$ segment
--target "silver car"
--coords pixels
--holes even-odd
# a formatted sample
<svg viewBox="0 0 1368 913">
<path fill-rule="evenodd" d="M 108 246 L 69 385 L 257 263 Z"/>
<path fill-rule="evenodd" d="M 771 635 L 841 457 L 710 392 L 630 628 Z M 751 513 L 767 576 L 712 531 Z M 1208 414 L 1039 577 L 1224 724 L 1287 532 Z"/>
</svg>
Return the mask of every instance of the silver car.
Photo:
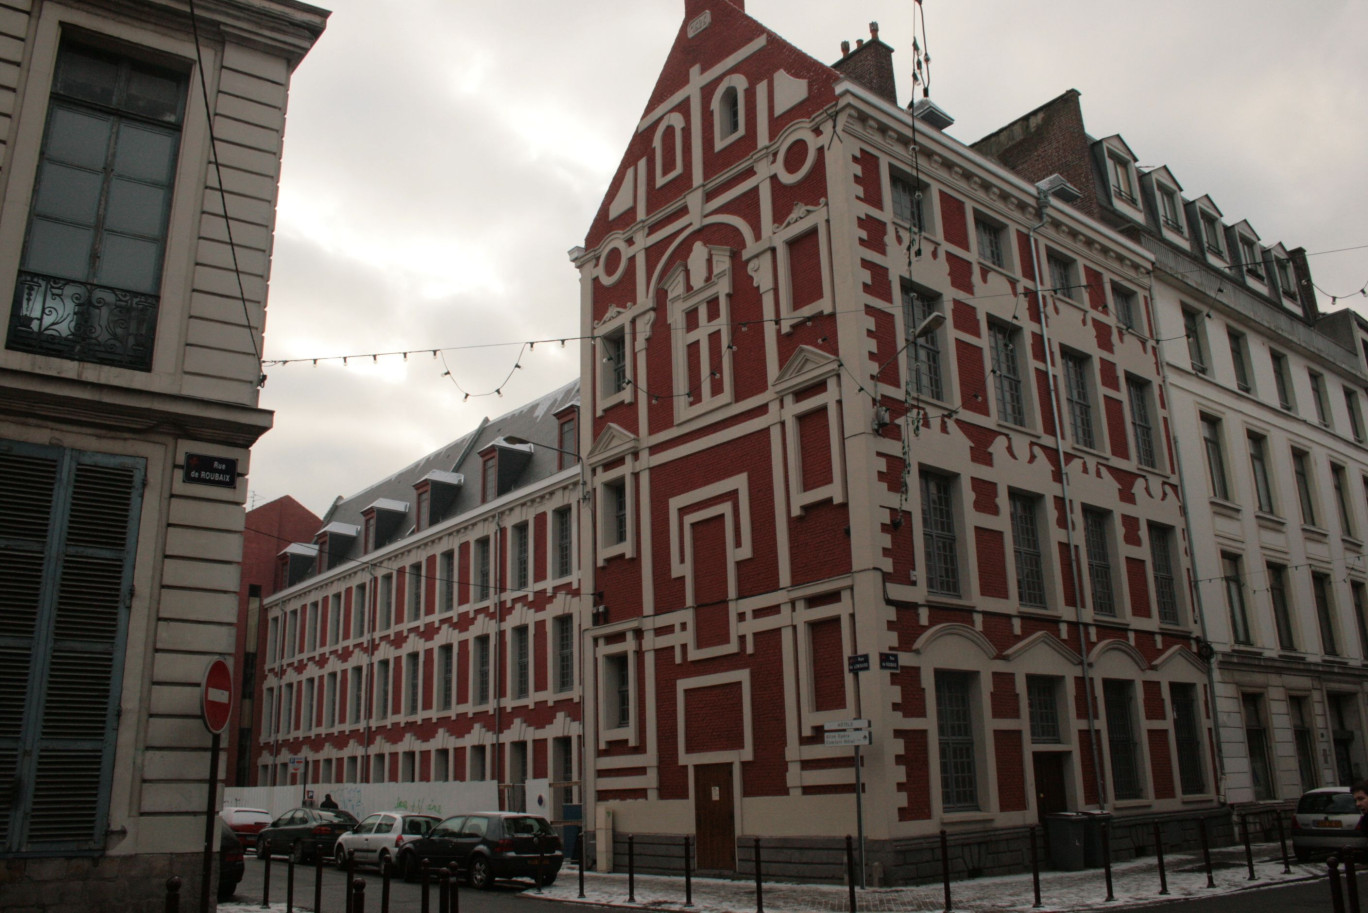
<svg viewBox="0 0 1368 913">
<path fill-rule="evenodd" d="M 382 873 L 391 871 L 399 850 L 405 843 L 426 835 L 439 820 L 437 817 L 400 811 L 388 811 L 370 814 L 350 831 L 339 837 L 334 852 L 336 864 L 345 870 L 352 861 L 357 865 L 375 865 Z"/>
<path fill-rule="evenodd" d="M 1300 798 L 1293 817 L 1292 828 L 1293 848 L 1298 862 L 1308 862 L 1313 856 L 1339 852 L 1346 848 L 1361 850 L 1368 849 L 1368 841 L 1357 828 L 1362 817 L 1356 806 L 1350 789 L 1346 787 L 1324 787 L 1311 790 Z"/>
</svg>

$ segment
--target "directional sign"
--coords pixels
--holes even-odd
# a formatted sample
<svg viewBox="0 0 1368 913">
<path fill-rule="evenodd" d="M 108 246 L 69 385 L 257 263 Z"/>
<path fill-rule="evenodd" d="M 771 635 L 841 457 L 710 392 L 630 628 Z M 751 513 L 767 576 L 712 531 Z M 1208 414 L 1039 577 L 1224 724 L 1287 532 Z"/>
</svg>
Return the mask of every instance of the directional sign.
<svg viewBox="0 0 1368 913">
<path fill-rule="evenodd" d="M 900 661 L 899 654 L 888 652 L 881 652 L 879 655 L 879 667 L 881 671 L 900 671 Z"/>
<path fill-rule="evenodd" d="M 870 721 L 867 719 L 852 719 L 848 720 L 834 721 L 823 724 L 824 731 L 853 730 L 866 730 L 870 728 Z"/>
<path fill-rule="evenodd" d="M 202 683 L 202 711 L 204 723 L 211 734 L 221 734 L 229 722 L 232 703 L 232 671 L 225 660 L 218 658 L 213 661 L 206 670 Z"/>
<path fill-rule="evenodd" d="M 852 673 L 856 673 L 870 670 L 870 655 L 865 653 L 848 656 L 848 671 Z"/>
<path fill-rule="evenodd" d="M 824 733 L 824 745 L 829 746 L 855 746 L 871 744 L 871 734 L 868 729 L 828 731 Z"/>
</svg>

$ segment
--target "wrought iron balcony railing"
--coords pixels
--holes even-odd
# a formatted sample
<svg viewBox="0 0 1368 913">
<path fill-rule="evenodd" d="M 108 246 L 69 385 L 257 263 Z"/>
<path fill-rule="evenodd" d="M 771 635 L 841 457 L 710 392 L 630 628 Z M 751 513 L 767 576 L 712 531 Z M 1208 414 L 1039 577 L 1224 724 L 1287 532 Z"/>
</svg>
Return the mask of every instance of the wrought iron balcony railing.
<svg viewBox="0 0 1368 913">
<path fill-rule="evenodd" d="M 159 297 L 22 271 L 17 278 L 6 347 L 11 350 L 150 371 L 155 336 Z"/>
</svg>

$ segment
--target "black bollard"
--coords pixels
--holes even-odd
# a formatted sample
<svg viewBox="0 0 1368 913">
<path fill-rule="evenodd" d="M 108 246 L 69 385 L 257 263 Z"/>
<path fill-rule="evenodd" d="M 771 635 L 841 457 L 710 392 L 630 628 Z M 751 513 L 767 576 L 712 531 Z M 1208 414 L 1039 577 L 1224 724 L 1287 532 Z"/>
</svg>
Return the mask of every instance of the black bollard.
<svg viewBox="0 0 1368 913">
<path fill-rule="evenodd" d="M 272 865 L 272 860 L 268 850 L 267 854 L 263 858 L 264 865 L 263 886 L 263 896 L 261 906 L 268 909 L 270 905 L 269 899 Z"/>
<path fill-rule="evenodd" d="M 544 835 L 539 833 L 537 837 L 538 856 L 537 865 L 536 888 L 538 894 L 543 893 L 543 875 L 545 863 L 545 856 Z"/>
<path fill-rule="evenodd" d="M 952 908 L 950 865 L 948 855 L 948 835 L 945 829 L 940 830 L 940 852 L 942 865 L 944 900 L 944 913 L 951 913 Z"/>
<path fill-rule="evenodd" d="M 1241 815 L 1241 826 L 1243 843 L 1247 862 L 1248 876 L 1247 880 L 1256 880 L 1257 876 L 1255 873 L 1251 841 L 1248 824 L 1247 815 Z"/>
<path fill-rule="evenodd" d="M 634 860 L 634 837 L 628 834 L 627 841 L 628 863 L 628 878 L 629 894 L 628 903 L 635 903 L 635 883 Z"/>
<path fill-rule="evenodd" d="M 1354 854 L 1351 850 L 1345 852 L 1344 870 L 1345 880 L 1345 891 L 1348 913 L 1361 913 L 1356 878 L 1356 868 L 1354 864 Z"/>
<path fill-rule="evenodd" d="M 853 838 L 850 834 L 845 839 L 846 864 L 847 874 L 849 907 L 850 913 L 856 913 L 857 908 L 856 901 L 855 881 L 856 877 L 854 855 Z"/>
<path fill-rule="evenodd" d="M 763 889 L 760 844 L 760 837 L 754 838 L 754 856 L 755 872 L 756 894 L 756 913 L 764 913 L 763 898 Z"/>
<path fill-rule="evenodd" d="M 1168 895 L 1166 872 L 1160 825 L 1156 820 L 1153 825 L 1153 832 L 1160 883 L 1159 895 Z"/>
<path fill-rule="evenodd" d="M 179 894 L 182 884 L 182 880 L 177 876 L 172 875 L 166 882 L 165 913 L 179 913 Z"/>
<path fill-rule="evenodd" d="M 587 850 L 586 843 L 587 829 L 581 826 L 581 830 L 577 838 L 577 846 L 579 858 L 578 886 L 579 890 L 578 899 L 585 899 L 585 871 L 587 859 Z"/>
<path fill-rule="evenodd" d="M 323 857 L 320 851 L 315 858 L 315 871 L 314 900 L 313 907 L 314 911 L 320 911 L 322 907 L 323 865 Z"/>
<path fill-rule="evenodd" d="M 1327 863 L 1333 913 L 1345 913 L 1345 909 L 1339 870 L 1339 863 L 1337 857 L 1331 855 Z"/>
<path fill-rule="evenodd" d="M 1290 863 L 1281 812 L 1276 815 L 1277 828 L 1283 863 L 1284 865 L 1283 874 L 1290 874 Z"/>
<path fill-rule="evenodd" d="M 365 891 L 366 883 L 364 879 L 360 878 L 355 878 L 351 883 L 352 889 L 350 894 L 352 898 L 351 908 L 354 913 L 364 913 L 365 907 Z"/>
<path fill-rule="evenodd" d="M 459 913 L 459 894 L 458 890 L 459 876 L 459 870 L 456 863 L 452 862 L 448 866 L 450 874 L 449 884 L 450 894 L 450 913 Z"/>
<path fill-rule="evenodd" d="M 450 876 L 445 868 L 438 868 L 437 873 L 438 897 L 438 913 L 450 913 L 449 908 Z"/>
<path fill-rule="evenodd" d="M 1205 869 L 1207 877 L 1207 888 L 1215 888 L 1212 863 L 1206 826 L 1206 820 L 1203 818 L 1198 818 L 1199 833 Z"/>
<path fill-rule="evenodd" d="M 390 909 L 391 880 L 392 878 L 393 866 L 384 866 L 381 872 L 381 892 L 380 913 L 389 913 Z"/>
<path fill-rule="evenodd" d="M 1029 830 L 1030 852 L 1034 899 L 1033 908 L 1039 908 L 1043 905 L 1041 895 L 1039 859 L 1038 851 L 1037 826 L 1031 826 Z"/>
<path fill-rule="evenodd" d="M 684 841 L 684 860 L 685 906 L 692 907 L 692 864 L 691 860 L 692 844 L 691 837 L 685 834 Z"/>
<path fill-rule="evenodd" d="M 356 878 L 355 865 L 355 855 L 349 854 L 347 860 L 346 875 L 344 886 L 348 886 L 352 884 Z M 345 909 L 344 913 L 352 913 L 352 891 L 348 890 L 344 890 L 345 898 Z"/>
<path fill-rule="evenodd" d="M 426 859 L 420 860 L 420 907 L 421 913 L 430 913 L 429 878 L 428 863 Z"/>
<path fill-rule="evenodd" d="M 1110 849 L 1109 821 L 1104 818 L 1101 822 L 1101 830 L 1102 852 L 1106 887 L 1107 891 L 1106 902 L 1114 902 L 1112 863 Z"/>
<path fill-rule="evenodd" d="M 292 849 L 287 859 L 286 913 L 292 913 L 294 900 L 294 877 L 295 871 L 294 860 L 295 854 Z"/>
</svg>

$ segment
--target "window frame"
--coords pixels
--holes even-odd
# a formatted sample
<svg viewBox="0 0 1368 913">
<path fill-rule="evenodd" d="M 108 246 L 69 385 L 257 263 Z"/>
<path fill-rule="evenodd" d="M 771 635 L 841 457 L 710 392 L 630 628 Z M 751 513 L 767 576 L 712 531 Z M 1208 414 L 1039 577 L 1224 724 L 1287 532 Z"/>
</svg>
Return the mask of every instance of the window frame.
<svg viewBox="0 0 1368 913">
<path fill-rule="evenodd" d="M 1271 515 L 1277 515 L 1277 503 L 1275 499 L 1268 464 L 1268 442 L 1266 436 L 1251 430 L 1247 434 L 1247 451 L 1249 458 L 1254 491 L 1256 498 L 1256 510 Z"/>
<path fill-rule="evenodd" d="M 964 577 L 962 573 L 960 549 L 960 522 L 958 514 L 957 480 L 954 476 L 924 468 L 919 473 L 923 535 L 922 539 L 926 589 L 928 594 L 958 598 L 964 595 Z"/>
<path fill-rule="evenodd" d="M 1227 332 L 1236 386 L 1239 391 L 1245 393 L 1254 393 L 1253 377 L 1250 371 L 1248 339 L 1244 333 L 1227 327 Z"/>
<path fill-rule="evenodd" d="M 1242 559 L 1238 554 L 1222 552 L 1221 556 L 1222 574 L 1229 619 L 1231 627 L 1231 638 L 1233 643 L 1240 646 L 1253 646 L 1254 642 L 1244 590 Z"/>
<path fill-rule="evenodd" d="M 1211 368 L 1209 349 L 1206 336 L 1204 314 L 1193 307 L 1183 306 L 1181 310 L 1191 370 L 1195 373 L 1205 376 L 1210 374 Z"/>
<path fill-rule="evenodd" d="M 1177 537 L 1172 527 L 1151 523 L 1148 528 L 1150 549 L 1152 583 L 1155 593 L 1156 612 L 1161 624 L 1179 626 L 1184 623 L 1174 559 L 1175 553 L 1174 548 Z"/>
<path fill-rule="evenodd" d="M 1276 562 L 1266 562 L 1265 569 L 1269 594 L 1270 606 L 1279 647 L 1282 651 L 1297 652 L 1297 638 L 1287 597 L 1287 566 Z"/>
<path fill-rule="evenodd" d="M 1051 283 L 1050 291 L 1057 297 L 1077 303 L 1081 300 L 1074 295 L 1078 285 L 1078 260 L 1053 249 L 1047 249 L 1046 264 Z"/>
<path fill-rule="evenodd" d="M 1020 606 L 1044 610 L 1049 607 L 1045 554 L 1040 533 L 1041 499 L 1039 495 L 1020 491 L 1009 491 L 1009 518 L 1012 540 L 1017 600 Z"/>
<path fill-rule="evenodd" d="M 1138 733 L 1143 729 L 1137 722 L 1135 683 L 1127 680 L 1103 679 L 1103 703 L 1106 720 L 1108 754 L 1112 776 L 1113 798 L 1118 801 L 1140 800 L 1146 798 L 1143 750 Z"/>
<path fill-rule="evenodd" d="M 914 333 L 931 314 L 944 312 L 943 296 L 904 279 L 901 285 L 901 294 L 904 324 L 904 345 L 906 352 L 906 368 L 909 387 L 915 396 L 940 402 L 947 402 L 947 360 L 943 354 L 942 337 L 946 329 L 942 326 L 920 337 L 914 337 Z"/>
<path fill-rule="evenodd" d="M 935 669 L 934 679 L 941 808 L 943 813 L 976 812 L 982 809 L 979 765 L 979 715 L 976 710 L 977 674 L 969 671 Z"/>
<path fill-rule="evenodd" d="M 1012 265 L 1008 227 L 1000 221 L 975 210 L 974 217 L 974 228 L 976 251 L 979 260 L 998 270 L 1011 271 Z"/>
<path fill-rule="evenodd" d="M 1150 413 L 1153 404 L 1152 393 L 1152 384 L 1147 380 L 1129 374 L 1125 377 L 1128 403 L 1130 408 L 1130 425 L 1134 448 L 1134 458 L 1137 465 L 1150 469 L 1158 469 L 1158 451 L 1156 445 L 1154 431 L 1154 423 Z"/>
<path fill-rule="evenodd" d="M 1113 562 L 1112 528 L 1113 518 L 1112 511 L 1085 505 L 1082 509 L 1084 537 L 1085 558 L 1089 573 L 1089 594 L 1093 614 L 1114 618 L 1121 617 L 1121 606 L 1115 579 L 1112 573 Z"/>
<path fill-rule="evenodd" d="M 1063 349 L 1060 354 L 1061 372 L 1064 376 L 1065 401 L 1070 421 L 1070 436 L 1076 446 L 1096 450 L 1095 413 L 1092 393 L 1091 358 L 1087 355 Z"/>
<path fill-rule="evenodd" d="M 1000 321 L 990 320 L 988 324 L 991 364 L 994 376 L 995 403 L 998 421 L 1018 427 L 1029 428 L 1027 412 L 1027 394 L 1021 366 L 1020 354 L 1022 333 L 1019 327 Z"/>
<path fill-rule="evenodd" d="M 1208 473 L 1210 497 L 1227 502 L 1232 502 L 1232 492 L 1225 454 L 1223 422 L 1221 418 L 1202 412 L 1199 416 L 1199 426 Z"/>
</svg>

